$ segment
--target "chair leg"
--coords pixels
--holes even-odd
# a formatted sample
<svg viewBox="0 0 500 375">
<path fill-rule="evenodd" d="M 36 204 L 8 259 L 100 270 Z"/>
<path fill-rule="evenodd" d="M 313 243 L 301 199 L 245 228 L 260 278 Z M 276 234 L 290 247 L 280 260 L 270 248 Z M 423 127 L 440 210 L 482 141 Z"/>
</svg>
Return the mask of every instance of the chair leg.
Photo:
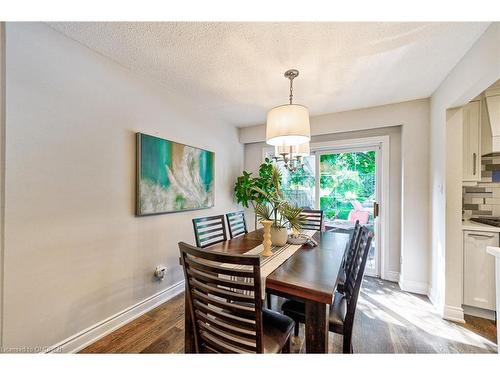
<svg viewBox="0 0 500 375">
<path fill-rule="evenodd" d="M 351 337 L 351 336 L 350 332 L 349 334 L 344 334 L 343 337 L 343 353 L 345 354 L 349 354 L 353 353 Z"/>
<path fill-rule="evenodd" d="M 291 352 L 291 334 L 282 349 L 281 353 L 286 354 L 292 353 Z"/>
<path fill-rule="evenodd" d="M 266 298 L 267 308 L 270 309 L 271 309 L 271 294 L 269 293 L 266 294 Z"/>
<path fill-rule="evenodd" d="M 295 337 L 299 336 L 299 322 L 297 321 L 295 321 L 294 334 L 294 336 L 297 336 Z"/>
</svg>

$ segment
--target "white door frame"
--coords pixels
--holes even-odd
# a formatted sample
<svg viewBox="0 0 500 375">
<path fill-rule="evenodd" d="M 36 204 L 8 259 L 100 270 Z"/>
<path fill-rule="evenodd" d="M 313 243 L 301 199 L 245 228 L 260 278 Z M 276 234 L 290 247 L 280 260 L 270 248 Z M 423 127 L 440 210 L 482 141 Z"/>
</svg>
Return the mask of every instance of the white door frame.
<svg viewBox="0 0 500 375">
<path fill-rule="evenodd" d="M 377 164 L 381 167 L 377 169 L 378 189 L 380 198 L 379 203 L 380 207 L 379 216 L 379 230 L 377 235 L 379 243 L 376 249 L 378 252 L 380 273 L 380 277 L 385 280 L 398 281 L 399 275 L 393 275 L 394 273 L 389 270 L 389 251 L 388 247 L 390 235 L 390 228 L 388 224 L 389 214 L 390 210 L 389 206 L 390 202 L 389 196 L 390 192 L 390 135 L 380 136 L 320 142 L 314 142 L 310 144 L 311 153 L 319 153 L 323 151 L 337 151 L 359 148 L 371 148 L 375 147 L 379 148 Z M 274 153 L 274 147 L 263 147 L 262 154 L 263 159 L 269 155 Z M 316 186 L 315 190 L 317 207 L 319 207 L 319 178 L 316 178 Z M 316 169 L 320 165 L 316 162 Z M 317 169 L 315 174 L 319 176 Z"/>
<path fill-rule="evenodd" d="M 390 166 L 390 135 L 341 140 L 310 143 L 311 153 L 318 153 L 350 151 L 354 149 L 369 149 L 378 148 L 377 159 L 377 184 L 379 204 L 380 208 L 379 213 L 379 223 L 378 227 L 376 251 L 378 252 L 378 266 L 381 279 L 393 280 L 394 278 L 390 276 L 388 250 L 388 239 L 390 235 L 388 222 L 390 186 L 389 180 Z M 316 178 L 316 185 L 317 205 L 319 208 L 319 178 Z M 319 164 L 317 161 L 316 166 L 316 175 L 319 176 Z"/>
<path fill-rule="evenodd" d="M 5 96 L 6 91 L 5 68 L 5 22 L 0 22 L 0 347 L 4 346 L 3 338 L 4 334 L 4 312 L 5 308 L 4 301 L 5 295 L 4 286 L 4 275 L 5 267 L 4 263 L 5 241 L 5 154 L 6 150 L 5 145 L 6 141 L 5 136 L 6 129 L 5 110 L 6 97 Z"/>
</svg>

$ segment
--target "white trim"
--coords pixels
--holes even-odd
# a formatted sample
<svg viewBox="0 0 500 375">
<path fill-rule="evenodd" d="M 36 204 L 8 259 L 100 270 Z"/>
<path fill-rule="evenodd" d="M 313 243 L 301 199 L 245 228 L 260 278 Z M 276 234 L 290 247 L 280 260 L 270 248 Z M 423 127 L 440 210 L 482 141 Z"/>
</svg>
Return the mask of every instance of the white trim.
<svg viewBox="0 0 500 375">
<path fill-rule="evenodd" d="M 416 281 L 408 280 L 404 280 L 404 279 L 400 277 L 399 284 L 401 290 L 412 293 L 424 295 L 428 295 L 429 289 L 429 287 L 427 283 Z"/>
<path fill-rule="evenodd" d="M 472 306 L 462 305 L 462 307 L 464 314 L 478 317 L 490 320 L 495 320 L 495 312 L 494 310 L 490 310 L 474 307 Z"/>
<path fill-rule="evenodd" d="M 163 303 L 171 299 L 184 291 L 184 280 L 181 281 L 154 295 L 143 300 L 138 303 L 123 310 L 107 318 L 52 346 L 46 353 L 75 353 L 126 324 Z"/>
<path fill-rule="evenodd" d="M 0 347 L 3 347 L 3 336 L 4 298 L 4 280 L 5 274 L 4 270 L 5 244 L 5 165 L 6 161 L 5 158 L 6 128 L 5 113 L 6 93 L 5 89 L 6 85 L 5 64 L 6 57 L 5 52 L 5 22 L 0 22 Z"/>
<path fill-rule="evenodd" d="M 399 283 L 400 277 L 400 276 L 399 272 L 393 271 L 386 271 L 384 276 L 385 276 L 384 280 L 386 280 Z"/>
<path fill-rule="evenodd" d="M 337 149 L 359 147 L 376 146 L 388 141 L 391 137 L 388 135 L 382 135 L 384 136 L 379 136 L 356 138 L 346 139 L 334 141 L 316 142 L 310 144 L 310 149 L 315 151 L 328 150 L 333 148 Z"/>
<path fill-rule="evenodd" d="M 381 164 L 377 172 L 379 196 L 380 212 L 379 232 L 377 235 L 379 238 L 378 260 L 380 277 L 385 280 L 399 281 L 399 273 L 396 279 L 394 274 L 390 274 L 389 267 L 389 252 L 387 239 L 390 238 L 390 228 L 388 224 L 389 220 L 390 204 L 389 194 L 390 194 L 390 135 L 379 136 L 339 140 L 335 141 L 317 142 L 310 144 L 311 152 L 351 150 L 357 148 L 378 147 L 380 152 L 377 152 L 377 164 Z M 317 177 L 316 182 L 316 194 L 319 194 L 319 180 Z M 317 162 L 316 175 L 319 176 L 319 168 Z"/>
<path fill-rule="evenodd" d="M 447 305 L 444 306 L 443 319 L 444 319 L 455 322 L 461 323 L 465 323 L 463 310 L 462 307 L 458 307 Z"/>
</svg>

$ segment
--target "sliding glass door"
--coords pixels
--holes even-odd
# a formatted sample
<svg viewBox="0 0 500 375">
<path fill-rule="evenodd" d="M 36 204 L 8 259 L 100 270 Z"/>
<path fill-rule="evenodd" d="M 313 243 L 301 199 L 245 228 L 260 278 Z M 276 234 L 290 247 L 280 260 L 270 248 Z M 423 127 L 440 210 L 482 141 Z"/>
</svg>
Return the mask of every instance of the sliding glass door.
<svg viewBox="0 0 500 375">
<path fill-rule="evenodd" d="M 316 185 L 319 199 L 316 206 L 324 211 L 325 221 L 325 230 L 339 232 L 350 232 L 357 220 L 363 225 L 368 226 L 375 234 L 369 254 L 366 269 L 366 274 L 374 276 L 380 276 L 377 237 L 379 226 L 378 213 L 379 192 L 377 188 L 378 148 L 370 148 L 366 148 L 323 151 L 316 153 L 317 163 L 316 167 L 319 178 Z"/>
<path fill-rule="evenodd" d="M 284 194 L 289 201 L 301 208 L 316 208 L 324 211 L 324 224 L 327 231 L 350 233 L 354 227 L 356 220 L 368 227 L 374 232 L 375 237 L 372 243 L 366 268 L 366 275 L 380 276 L 380 251 L 378 207 L 380 200 L 379 178 L 380 174 L 380 146 L 371 147 L 332 149 L 317 151 L 313 151 L 311 155 L 304 158 L 304 167 L 295 172 L 288 171 L 282 163 L 277 163 L 283 175 L 282 186 Z M 264 156 L 273 157 L 272 152 Z"/>
</svg>

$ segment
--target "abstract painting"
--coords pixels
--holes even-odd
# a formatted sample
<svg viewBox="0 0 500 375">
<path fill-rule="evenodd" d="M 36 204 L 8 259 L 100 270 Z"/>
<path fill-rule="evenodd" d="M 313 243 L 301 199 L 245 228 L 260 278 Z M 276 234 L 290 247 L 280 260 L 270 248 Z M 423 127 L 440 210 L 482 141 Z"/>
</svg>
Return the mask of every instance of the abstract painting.
<svg viewBox="0 0 500 375">
<path fill-rule="evenodd" d="M 214 153 L 208 151 L 137 132 L 137 182 L 136 215 L 140 216 L 207 208 L 214 206 Z"/>
</svg>

